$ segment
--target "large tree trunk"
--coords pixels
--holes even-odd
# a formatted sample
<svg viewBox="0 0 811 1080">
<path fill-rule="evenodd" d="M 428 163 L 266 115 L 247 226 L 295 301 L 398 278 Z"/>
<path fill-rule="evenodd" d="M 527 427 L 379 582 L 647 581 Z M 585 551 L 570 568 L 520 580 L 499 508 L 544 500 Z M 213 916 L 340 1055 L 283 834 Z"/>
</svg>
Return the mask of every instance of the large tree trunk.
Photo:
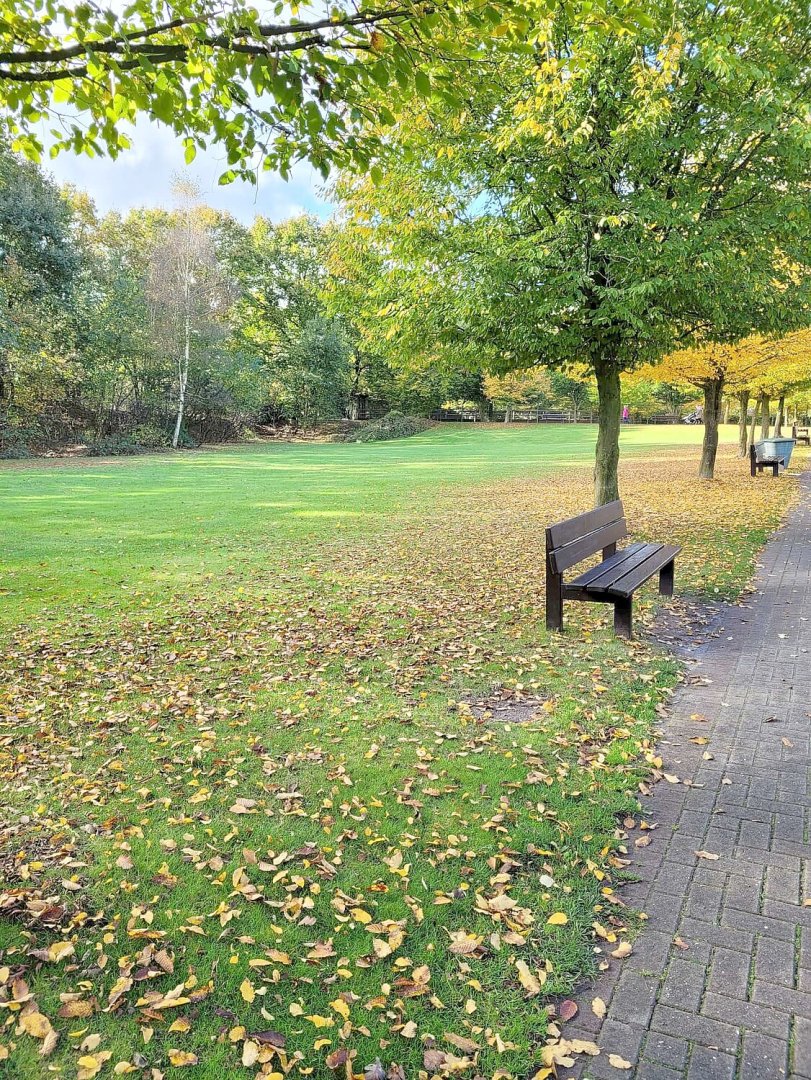
<svg viewBox="0 0 811 1080">
<path fill-rule="evenodd" d="M 781 394 L 778 403 L 775 424 L 774 435 L 776 439 L 782 435 L 782 429 L 784 421 L 785 407 L 785 394 Z"/>
<path fill-rule="evenodd" d="M 724 379 L 708 380 L 703 386 L 704 396 L 704 435 L 699 474 L 700 478 L 707 479 L 713 479 L 719 439 L 719 433 L 718 428 L 721 416 Z"/>
<path fill-rule="evenodd" d="M 739 440 L 738 457 L 745 458 L 749 451 L 748 426 L 748 407 L 750 394 L 748 390 L 744 390 L 739 393 Z"/>
<path fill-rule="evenodd" d="M 761 398 L 761 439 L 766 439 L 769 437 L 770 423 L 770 400 L 768 396 L 764 394 Z"/>
<path fill-rule="evenodd" d="M 621 393 L 619 369 L 614 359 L 600 359 L 595 365 L 599 404 L 598 429 L 594 477 L 595 481 L 595 505 L 600 506 L 619 498 L 618 479 L 619 439 L 621 420 Z"/>
</svg>

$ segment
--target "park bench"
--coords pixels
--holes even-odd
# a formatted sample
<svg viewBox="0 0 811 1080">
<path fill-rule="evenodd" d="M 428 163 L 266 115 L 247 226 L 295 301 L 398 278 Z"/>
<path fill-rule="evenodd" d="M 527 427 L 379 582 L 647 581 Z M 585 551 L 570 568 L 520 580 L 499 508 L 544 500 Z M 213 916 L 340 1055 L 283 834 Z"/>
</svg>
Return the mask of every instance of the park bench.
<svg viewBox="0 0 811 1080">
<path fill-rule="evenodd" d="M 546 528 L 546 624 L 548 629 L 561 631 L 563 624 L 563 602 L 568 599 L 614 604 L 614 633 L 625 638 L 632 638 L 632 600 L 634 592 L 658 572 L 660 594 L 669 596 L 673 593 L 675 557 L 681 549 L 677 546 L 654 543 L 634 543 L 618 551 L 616 542 L 628 536 L 622 501 L 616 500 L 589 512 Z M 602 552 L 602 561 L 569 582 L 564 581 L 564 572 L 598 552 Z"/>
<path fill-rule="evenodd" d="M 538 416 L 538 422 L 555 423 L 566 423 L 571 421 L 571 416 L 569 412 L 553 411 L 543 411 Z"/>
<path fill-rule="evenodd" d="M 749 453 L 750 455 L 750 466 L 751 476 L 754 477 L 768 468 L 772 468 L 774 477 L 778 476 L 780 466 L 784 464 L 784 459 L 775 457 L 764 457 L 760 456 L 755 444 L 751 444 Z"/>
<path fill-rule="evenodd" d="M 797 443 L 804 443 L 807 445 L 811 446 L 811 429 L 808 427 L 799 427 L 795 424 L 792 430 L 792 436 Z"/>
</svg>

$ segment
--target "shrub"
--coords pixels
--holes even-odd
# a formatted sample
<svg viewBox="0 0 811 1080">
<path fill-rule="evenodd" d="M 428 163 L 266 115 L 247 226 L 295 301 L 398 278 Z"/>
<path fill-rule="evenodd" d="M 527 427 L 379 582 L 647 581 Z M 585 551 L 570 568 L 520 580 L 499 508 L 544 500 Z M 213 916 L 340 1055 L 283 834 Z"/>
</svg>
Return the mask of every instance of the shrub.
<svg viewBox="0 0 811 1080">
<path fill-rule="evenodd" d="M 168 432 L 155 423 L 146 422 L 135 427 L 131 433 L 131 439 L 141 447 L 145 449 L 157 449 L 166 448 L 171 445 L 171 438 Z"/>
<path fill-rule="evenodd" d="M 28 458 L 32 456 L 29 448 L 22 443 L 12 443 L 0 448 L 0 459 L 5 460 L 20 460 Z"/>
<path fill-rule="evenodd" d="M 433 426 L 430 420 L 420 417 L 408 416 L 398 411 L 391 411 L 381 418 L 365 425 L 354 437 L 354 441 L 365 442 L 381 441 L 407 437 L 423 432 Z"/>
<path fill-rule="evenodd" d="M 102 438 L 90 443 L 87 448 L 87 454 L 94 457 L 132 455 L 144 452 L 145 448 L 135 441 L 133 437 L 129 435 L 116 434 Z"/>
</svg>

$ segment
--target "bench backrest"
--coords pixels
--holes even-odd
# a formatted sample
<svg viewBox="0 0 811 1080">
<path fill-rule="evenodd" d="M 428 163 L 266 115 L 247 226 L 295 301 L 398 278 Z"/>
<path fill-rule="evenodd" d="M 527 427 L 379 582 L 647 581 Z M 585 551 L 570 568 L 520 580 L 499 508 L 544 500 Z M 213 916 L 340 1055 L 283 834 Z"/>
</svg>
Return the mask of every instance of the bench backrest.
<svg viewBox="0 0 811 1080">
<path fill-rule="evenodd" d="M 583 560 L 624 538 L 628 535 L 622 502 L 617 500 L 588 512 L 549 527 L 546 531 L 546 542 L 547 558 L 553 572 L 559 574 Z"/>
</svg>

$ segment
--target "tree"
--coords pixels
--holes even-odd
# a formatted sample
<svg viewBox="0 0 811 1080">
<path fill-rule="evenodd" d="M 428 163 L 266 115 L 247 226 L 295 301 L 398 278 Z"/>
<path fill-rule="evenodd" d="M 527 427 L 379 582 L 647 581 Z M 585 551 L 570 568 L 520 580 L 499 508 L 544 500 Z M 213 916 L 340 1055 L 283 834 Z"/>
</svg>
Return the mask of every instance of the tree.
<svg viewBox="0 0 811 1080">
<path fill-rule="evenodd" d="M 713 343 L 681 350 L 671 354 L 650 371 L 651 377 L 661 381 L 687 382 L 702 391 L 703 397 L 703 413 L 704 435 L 698 475 L 704 479 L 713 479 L 717 454 L 723 398 L 726 389 L 742 391 L 750 386 L 757 373 L 765 368 L 763 339 L 751 338 L 735 344 Z M 744 432 L 746 424 L 746 404 L 742 406 Z"/>
<path fill-rule="evenodd" d="M 163 5 L 139 0 L 117 10 L 91 4 L 53 5 L 34 0 L 20 0 L 5 10 L 0 29 L 0 99 L 5 127 L 28 153 L 38 156 L 44 148 L 37 129 L 43 116 L 59 122 L 51 130 L 54 149 L 116 156 L 130 144 L 125 126 L 145 112 L 185 138 L 187 162 L 212 140 L 224 145 L 229 167 L 222 179 L 251 175 L 259 162 L 286 175 L 293 160 L 305 156 L 326 175 L 331 161 L 368 166 L 372 147 L 357 137 L 358 123 L 373 110 L 378 122 L 392 118 L 385 100 L 391 88 L 455 97 L 459 80 L 438 69 L 432 80 L 435 54 L 470 63 L 479 42 L 486 42 L 496 27 L 500 34 L 522 33 L 527 24 L 524 8 L 537 6 L 530 2 L 471 4 L 463 0 L 396 0 L 381 4 L 371 0 L 335 0 L 325 13 L 305 20 L 296 16 L 297 5 L 272 4 L 272 16 L 242 0 L 218 6 L 203 0 L 171 0 Z"/>
<path fill-rule="evenodd" d="M 581 413 L 592 404 L 592 388 L 587 381 L 573 377 L 561 371 L 553 371 L 551 375 L 551 384 L 552 392 L 556 398 L 563 402 L 572 414 L 575 422 L 579 420 Z"/>
<path fill-rule="evenodd" d="M 533 369 L 511 372 L 501 376 L 488 375 L 484 379 L 483 388 L 486 397 L 496 405 L 505 410 L 505 422 L 511 420 L 514 409 L 523 407 L 538 408 L 549 403 L 553 391 L 548 371 L 538 368 Z"/>
<path fill-rule="evenodd" d="M 62 323 L 60 308 L 72 289 L 79 266 L 78 256 L 71 243 L 71 210 L 56 187 L 37 166 L 20 158 L 0 142 L 0 310 L 4 314 L 0 323 L 0 447 L 3 440 L 9 411 L 14 400 L 16 383 L 15 362 L 23 354 L 37 351 L 36 343 L 51 335 L 56 323 Z"/>
<path fill-rule="evenodd" d="M 811 48 L 811 15 L 804 4 L 732 0 L 722 5 L 655 1 L 634 30 L 614 38 L 561 4 L 528 34 L 525 50 L 492 54 L 490 74 L 468 85 L 465 109 L 457 113 L 438 100 L 407 102 L 384 146 L 382 183 L 348 179 L 340 189 L 357 220 L 376 235 L 388 272 L 378 294 L 382 337 L 396 337 L 404 365 L 422 350 L 478 352 L 489 367 L 516 368 L 543 361 L 562 368 L 582 360 L 597 379 L 599 422 L 595 467 L 595 502 L 616 498 L 621 373 L 693 340 L 735 341 L 753 331 L 782 332 L 807 320 L 808 244 L 807 57 Z"/>
<path fill-rule="evenodd" d="M 155 324 L 161 346 L 170 350 L 176 367 L 177 381 L 177 404 L 172 446 L 177 448 L 182 433 L 191 363 L 194 357 L 224 333 L 217 325 L 229 301 L 226 283 L 218 264 L 211 232 L 205 224 L 199 203 L 199 190 L 187 181 L 177 181 L 174 190 L 180 201 L 180 211 L 152 255 L 149 279 L 149 296 L 153 307 Z"/>
</svg>

